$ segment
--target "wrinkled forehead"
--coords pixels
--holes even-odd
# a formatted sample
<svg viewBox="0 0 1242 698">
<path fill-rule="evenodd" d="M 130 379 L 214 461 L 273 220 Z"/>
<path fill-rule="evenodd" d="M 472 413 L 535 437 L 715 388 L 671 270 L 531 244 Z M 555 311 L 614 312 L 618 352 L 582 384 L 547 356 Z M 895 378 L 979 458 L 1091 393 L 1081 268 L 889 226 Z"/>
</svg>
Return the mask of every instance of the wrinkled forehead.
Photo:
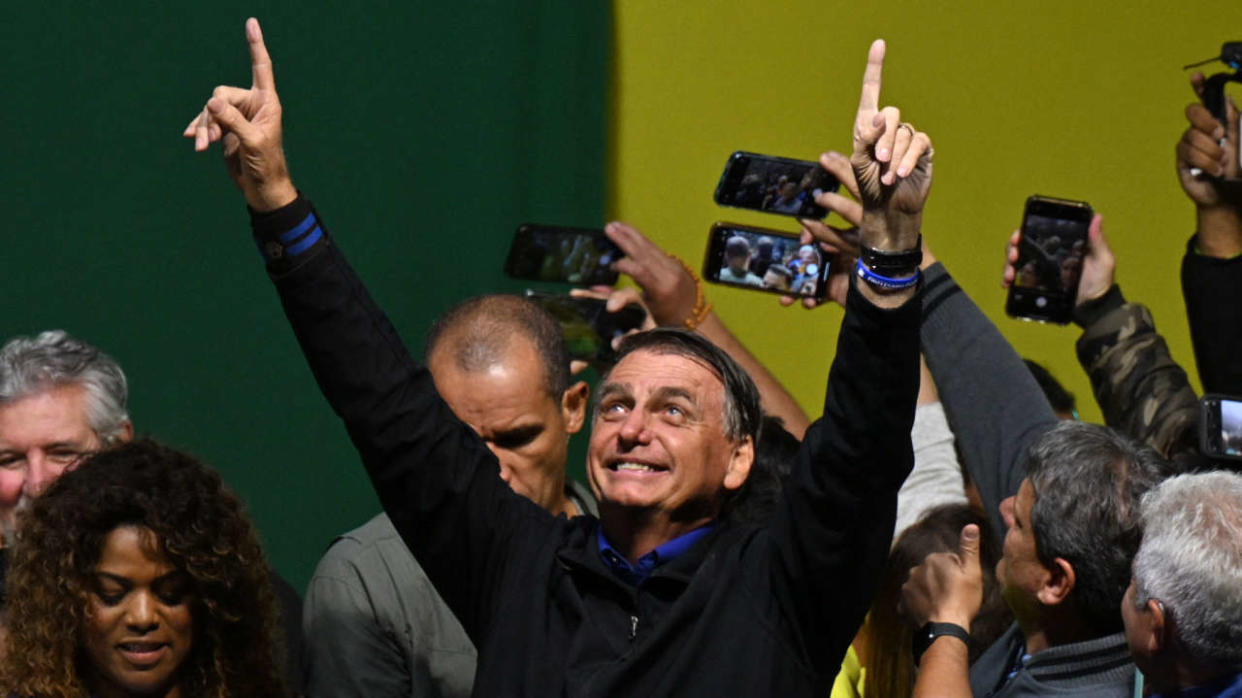
<svg viewBox="0 0 1242 698">
<path fill-rule="evenodd" d="M 611 384 L 621 384 L 633 386 L 642 385 L 650 387 L 669 386 L 698 387 L 705 393 L 717 395 L 723 400 L 725 387 L 722 377 L 712 365 L 702 358 L 670 348 L 656 346 L 637 349 L 623 356 L 602 380 L 600 385 L 605 389 Z"/>
</svg>

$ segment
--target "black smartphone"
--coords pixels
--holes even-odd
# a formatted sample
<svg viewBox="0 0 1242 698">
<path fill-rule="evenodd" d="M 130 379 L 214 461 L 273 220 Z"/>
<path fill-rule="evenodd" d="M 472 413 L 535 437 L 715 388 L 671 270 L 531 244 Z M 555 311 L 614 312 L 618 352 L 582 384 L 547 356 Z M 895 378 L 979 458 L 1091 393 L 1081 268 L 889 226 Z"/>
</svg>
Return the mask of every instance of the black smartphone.
<svg viewBox="0 0 1242 698">
<path fill-rule="evenodd" d="M 1242 397 L 1209 394 L 1200 399 L 1200 449 L 1202 454 L 1211 458 L 1242 460 Z"/>
<path fill-rule="evenodd" d="M 827 281 L 831 258 L 815 244 L 800 244 L 799 235 L 769 229 L 719 222 L 713 225 L 709 234 L 702 275 L 705 280 L 716 283 L 788 295 L 823 299 L 827 288 Z"/>
<path fill-rule="evenodd" d="M 816 162 L 790 159 L 741 151 L 736 151 L 728 159 L 714 195 L 715 203 L 724 206 L 749 209 L 803 218 L 823 219 L 829 212 L 815 202 L 815 196 L 824 191 L 837 191 L 840 183 Z"/>
<path fill-rule="evenodd" d="M 1027 201 L 1020 234 L 1019 255 L 1015 268 L 1016 274 L 1007 296 L 1006 311 L 1010 316 L 1044 322 L 1066 324 L 1071 321 L 1088 242 L 1087 232 L 1094 213 L 1091 206 L 1084 202 L 1032 195 Z"/>
<path fill-rule="evenodd" d="M 504 267 L 505 273 L 514 278 L 533 281 L 560 282 L 582 285 L 614 285 L 619 274 L 611 268 L 611 264 L 624 256 L 623 252 L 607 238 L 602 230 L 529 224 L 523 224 L 515 231 Z"/>
<path fill-rule="evenodd" d="M 540 304 L 560 323 L 571 358 L 584 360 L 596 363 L 615 363 L 616 353 L 612 345 L 614 340 L 633 330 L 641 328 L 647 314 L 641 306 L 634 304 L 627 305 L 615 312 L 608 312 L 604 299 L 575 297 L 568 295 L 543 293 L 527 289 L 526 297 Z"/>
</svg>

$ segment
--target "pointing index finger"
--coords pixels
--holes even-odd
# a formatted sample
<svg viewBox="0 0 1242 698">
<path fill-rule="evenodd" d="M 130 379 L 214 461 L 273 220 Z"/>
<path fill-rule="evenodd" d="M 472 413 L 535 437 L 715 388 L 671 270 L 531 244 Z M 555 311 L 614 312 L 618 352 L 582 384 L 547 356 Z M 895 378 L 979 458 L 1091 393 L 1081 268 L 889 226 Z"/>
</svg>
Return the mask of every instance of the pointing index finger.
<svg viewBox="0 0 1242 698">
<path fill-rule="evenodd" d="M 274 75 L 271 60 L 263 40 L 261 29 L 257 19 L 252 17 L 246 21 L 245 32 L 252 59 L 252 79 L 254 88 L 266 90 L 274 90 Z"/>
<path fill-rule="evenodd" d="M 867 63 L 864 76 L 859 108 L 860 113 L 866 111 L 875 112 L 878 108 L 879 97 L 880 93 L 882 68 L 886 45 L 884 39 L 876 39 L 870 46 Z"/>
</svg>

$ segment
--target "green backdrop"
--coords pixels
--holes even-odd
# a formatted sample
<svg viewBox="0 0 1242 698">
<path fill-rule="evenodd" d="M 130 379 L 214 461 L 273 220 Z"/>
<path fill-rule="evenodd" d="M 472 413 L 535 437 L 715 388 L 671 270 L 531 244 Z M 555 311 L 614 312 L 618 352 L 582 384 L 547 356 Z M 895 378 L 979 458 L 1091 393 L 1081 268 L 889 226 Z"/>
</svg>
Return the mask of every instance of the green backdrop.
<svg viewBox="0 0 1242 698">
<path fill-rule="evenodd" d="M 252 13 L 262 22 L 285 112 L 285 145 L 292 174 L 416 353 L 429 322 L 453 301 L 479 292 L 520 289 L 499 272 L 510 233 L 522 220 L 598 226 L 603 210 L 610 13 L 606 3 L 492 0 L 476 3 L 210 3 L 17 3 L 6 10 L 3 130 L 7 153 L 3 176 L 3 338 L 59 326 L 115 355 L 130 376 L 132 415 L 139 431 L 195 453 L 219 469 L 250 506 L 275 566 L 302 588 L 327 542 L 379 510 L 346 434 L 314 386 L 251 242 L 244 203 L 229 181 L 216 151 L 197 155 L 179 133 L 219 83 L 250 85 L 243 21 Z"/>
</svg>

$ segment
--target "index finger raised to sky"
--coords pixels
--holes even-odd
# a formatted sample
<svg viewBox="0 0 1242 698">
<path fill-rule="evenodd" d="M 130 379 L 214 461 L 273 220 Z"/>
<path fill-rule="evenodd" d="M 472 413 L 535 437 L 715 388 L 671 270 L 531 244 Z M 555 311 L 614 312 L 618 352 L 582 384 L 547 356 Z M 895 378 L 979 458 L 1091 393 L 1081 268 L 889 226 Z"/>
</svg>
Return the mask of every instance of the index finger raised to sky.
<svg viewBox="0 0 1242 698">
<path fill-rule="evenodd" d="M 252 17 L 246 21 L 245 29 L 252 60 L 252 79 L 254 88 L 274 90 L 274 75 L 271 60 L 265 45 L 259 23 L 256 18 Z"/>
<path fill-rule="evenodd" d="M 878 105 L 881 86 L 881 76 L 886 47 L 885 41 L 877 38 L 870 46 L 866 68 L 864 74 L 862 89 L 859 108 L 860 113 L 864 111 L 874 112 L 878 109 Z"/>
</svg>

